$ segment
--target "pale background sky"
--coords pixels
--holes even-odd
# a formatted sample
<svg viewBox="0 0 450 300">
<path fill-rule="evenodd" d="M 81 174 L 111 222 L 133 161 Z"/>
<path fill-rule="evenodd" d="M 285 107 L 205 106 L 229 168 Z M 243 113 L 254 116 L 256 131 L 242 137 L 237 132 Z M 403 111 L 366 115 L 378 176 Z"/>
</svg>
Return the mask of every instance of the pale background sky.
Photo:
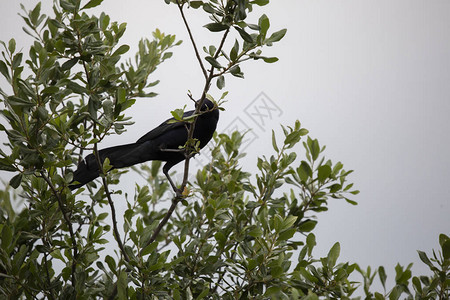
<svg viewBox="0 0 450 300">
<path fill-rule="evenodd" d="M 270 130 L 279 128 L 279 124 L 292 125 L 297 118 L 322 145 L 327 145 L 326 156 L 355 171 L 349 178 L 362 193 L 352 198 L 360 203 L 353 207 L 342 201 L 330 200 L 329 211 L 321 214 L 315 232 L 318 242 L 316 255 L 325 255 L 337 240 L 341 243 L 341 261 L 358 262 L 362 267 L 384 265 L 391 275 L 396 262 L 406 265 L 413 261 L 415 274 L 427 272 L 425 266 L 419 261 L 416 250 L 430 251 L 438 248 L 438 233 L 450 234 L 450 144 L 449 139 L 450 119 L 450 1 L 384 0 L 321 1 L 317 0 L 277 0 L 260 10 L 249 20 L 255 22 L 263 11 L 271 20 L 271 31 L 287 28 L 289 32 L 281 42 L 265 50 L 268 56 L 276 56 L 281 60 L 274 65 L 252 60 L 241 67 L 245 74 L 245 80 L 227 77 L 227 89 L 230 93 L 218 126 L 222 132 L 237 116 L 252 129 L 256 138 L 245 150 L 249 153 L 241 164 L 253 172 L 257 156 L 271 154 Z M 173 34 L 185 42 L 174 50 L 174 57 L 159 67 L 154 76 L 162 81 L 154 90 L 160 94 L 157 98 L 141 101 L 129 112 L 136 123 L 122 136 L 108 138 L 102 146 L 132 142 L 170 116 L 169 110 L 191 103 L 185 95 L 189 89 L 197 97 L 203 85 L 203 80 L 176 6 L 167 6 L 163 0 L 144 1 L 140 0 L 116 1 L 106 0 L 99 11 L 105 11 L 115 20 L 129 23 L 122 42 L 133 47 L 127 55 L 133 55 L 140 37 L 149 37 L 155 28 Z M 20 1 L 1 0 L 0 39 L 7 42 L 11 36 L 17 39 L 18 48 L 25 47 L 31 41 L 21 29 L 24 24 L 18 14 Z M 281 109 L 259 128 L 243 110 L 247 105 L 251 108 L 261 91 Z M 208 21 L 190 10 L 187 14 L 199 45 L 210 45 L 210 33 L 201 26 Z M 132 193 L 135 178 L 129 173 L 125 179 Z M 28 0 L 21 2 L 31 9 L 36 1 Z M 10 173 L 2 173 L 2 178 L 10 178 Z M 49 7 L 52 1 L 46 0 L 44 6 Z M 117 199 L 119 209 L 125 208 Z M 213 90 L 215 96 L 222 94 Z"/>
</svg>

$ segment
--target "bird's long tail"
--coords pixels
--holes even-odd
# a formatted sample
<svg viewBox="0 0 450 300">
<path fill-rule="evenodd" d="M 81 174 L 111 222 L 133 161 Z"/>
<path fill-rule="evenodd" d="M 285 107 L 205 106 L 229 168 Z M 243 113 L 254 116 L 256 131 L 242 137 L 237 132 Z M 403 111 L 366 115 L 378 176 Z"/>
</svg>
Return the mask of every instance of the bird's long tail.
<svg viewBox="0 0 450 300">
<path fill-rule="evenodd" d="M 102 166 L 105 159 L 109 157 L 110 165 L 114 168 L 112 169 L 126 167 L 142 162 L 135 159 L 130 159 L 130 154 L 138 148 L 139 148 L 139 144 L 134 143 L 128 144 L 111 147 L 103 149 L 98 152 Z M 89 154 L 79 163 L 77 168 L 73 175 L 73 180 L 69 187 L 72 191 L 73 190 L 82 186 L 98 177 L 99 177 L 100 173 L 98 163 L 94 155 L 95 154 Z"/>
</svg>

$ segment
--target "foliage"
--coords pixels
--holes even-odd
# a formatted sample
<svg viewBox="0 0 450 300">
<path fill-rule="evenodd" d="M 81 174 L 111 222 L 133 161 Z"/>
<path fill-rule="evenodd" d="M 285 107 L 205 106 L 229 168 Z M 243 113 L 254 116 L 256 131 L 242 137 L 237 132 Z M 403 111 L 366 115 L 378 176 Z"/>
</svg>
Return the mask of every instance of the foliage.
<svg viewBox="0 0 450 300">
<path fill-rule="evenodd" d="M 69 299 L 109 298 L 130 299 L 268 299 L 316 299 L 320 298 L 347 299 L 362 285 L 367 299 L 398 299 L 402 294 L 410 299 L 449 299 L 450 238 L 443 234 L 439 237 L 441 251 L 431 258 L 419 250 L 419 257 L 433 271 L 431 276 L 412 277 L 410 267 L 396 266 L 395 287 L 386 290 L 386 272 L 382 266 L 375 273 L 356 264 L 339 262 L 340 244 L 336 242 L 326 257 L 316 258 L 312 254 L 317 241 L 313 232 L 318 221 L 317 214 L 326 211 L 328 202 L 343 200 L 356 205 L 349 197 L 358 193 L 347 180 L 352 171 L 345 171 L 342 163 L 326 160 L 324 149 L 298 121 L 291 127 L 282 127 L 283 139 L 272 135 L 273 155 L 257 158 L 258 173 L 250 174 L 238 164 L 246 155 L 238 150 L 244 137 L 236 132 L 229 136 L 222 134 L 216 135 L 210 150 L 213 158 L 209 164 L 198 170 L 192 183 L 188 183 L 189 159 L 196 150 L 186 146 L 186 166 L 180 193 L 171 190 L 164 177 L 160 176 L 160 161 L 133 168 L 148 181 L 146 185 L 137 185 L 133 199 L 122 194 L 118 179 L 123 171 L 109 171 L 110 165 L 105 161 L 101 179 L 72 193 L 66 186 L 72 181 L 72 168 L 89 152 L 97 153 L 97 145 L 109 135 L 123 133 L 132 122 L 124 112 L 140 98 L 156 96 L 150 89 L 159 82 L 151 78 L 153 71 L 173 54 L 168 51 L 179 43 L 174 36 L 155 30 L 152 40 L 142 39 L 134 60 L 121 58 L 130 48 L 119 43 L 127 26 L 113 22 L 105 12 L 98 17 L 87 14 L 90 8 L 100 5 L 103 0 L 59 0 L 54 3 L 52 16 L 42 15 L 39 3 L 30 12 L 24 8 L 25 31 L 35 39 L 24 62 L 24 54 L 16 49 L 15 39 L 5 42 L 0 70 L 12 91 L 1 91 L 2 114 L 6 122 L 0 125 L 8 140 L 0 150 L 0 169 L 15 173 L 0 194 L 0 296 L 12 299 L 28 298 Z M 256 25 L 247 22 L 254 5 L 265 6 L 269 0 L 187 1 L 165 0 L 178 9 L 188 31 L 205 83 L 199 101 L 214 97 L 207 93 L 213 80 L 220 89 L 224 88 L 226 74 L 243 78 L 242 63 L 249 60 L 261 60 L 268 63 L 276 62 L 277 58 L 262 56 L 261 48 L 280 41 L 286 33 L 285 28 L 269 34 L 270 22 L 266 15 L 260 16 Z M 202 57 L 191 32 L 185 13 L 188 8 L 201 9 L 213 20 L 204 27 L 213 34 L 221 35 L 220 44 L 203 47 L 206 57 Z M 123 218 L 123 228 L 119 228 L 113 200 L 128 203 Z M 383 292 L 371 292 L 371 286 L 377 273 L 384 288 Z M 184 121 L 181 110 L 173 110 L 174 121 L 195 122 L 195 117 Z M 357 272 L 363 276 L 361 284 L 348 278 Z M 234 34 L 235 40 L 228 50 L 226 40 Z M 171 201 L 169 209 L 158 205 L 165 201 Z M 224 92 L 219 103 L 228 95 Z"/>
</svg>

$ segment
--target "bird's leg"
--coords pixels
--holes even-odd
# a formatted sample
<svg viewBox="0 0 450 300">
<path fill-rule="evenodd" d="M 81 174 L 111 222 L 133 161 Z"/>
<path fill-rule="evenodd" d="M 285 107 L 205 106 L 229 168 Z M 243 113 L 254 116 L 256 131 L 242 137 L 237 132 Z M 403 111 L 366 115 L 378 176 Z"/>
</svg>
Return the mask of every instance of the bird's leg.
<svg viewBox="0 0 450 300">
<path fill-rule="evenodd" d="M 168 180 L 172 188 L 176 193 L 177 197 L 182 195 L 182 193 L 181 189 L 177 188 L 173 181 L 172 180 L 169 174 L 168 169 L 170 168 L 166 168 L 166 166 L 163 167 L 163 172 Z"/>
</svg>

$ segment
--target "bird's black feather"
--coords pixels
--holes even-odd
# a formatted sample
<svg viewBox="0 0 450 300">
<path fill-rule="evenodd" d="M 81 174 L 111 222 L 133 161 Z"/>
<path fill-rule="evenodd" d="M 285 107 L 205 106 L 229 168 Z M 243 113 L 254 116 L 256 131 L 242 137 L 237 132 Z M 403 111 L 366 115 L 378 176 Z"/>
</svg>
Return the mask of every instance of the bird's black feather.
<svg viewBox="0 0 450 300">
<path fill-rule="evenodd" d="M 171 122 L 175 119 L 172 118 L 167 120 L 143 136 L 135 143 L 116 146 L 97 151 L 102 164 L 107 157 L 112 167 L 117 168 L 129 167 L 133 165 L 151 160 L 158 160 L 167 162 L 162 169 L 173 186 L 173 184 L 168 174 L 169 169 L 185 159 L 184 153 L 173 151 L 178 149 L 185 144 L 188 138 L 188 130 L 191 123 L 183 122 Z M 211 139 L 216 128 L 219 117 L 219 111 L 212 102 L 206 99 L 203 104 L 194 129 L 193 138 L 200 142 L 200 148 L 203 148 Z M 94 154 L 90 154 L 80 162 L 76 170 L 73 174 L 73 181 L 69 186 L 72 190 L 80 187 L 98 177 L 100 174 L 97 161 Z M 185 118 L 193 115 L 195 110 L 184 113 Z"/>
</svg>

